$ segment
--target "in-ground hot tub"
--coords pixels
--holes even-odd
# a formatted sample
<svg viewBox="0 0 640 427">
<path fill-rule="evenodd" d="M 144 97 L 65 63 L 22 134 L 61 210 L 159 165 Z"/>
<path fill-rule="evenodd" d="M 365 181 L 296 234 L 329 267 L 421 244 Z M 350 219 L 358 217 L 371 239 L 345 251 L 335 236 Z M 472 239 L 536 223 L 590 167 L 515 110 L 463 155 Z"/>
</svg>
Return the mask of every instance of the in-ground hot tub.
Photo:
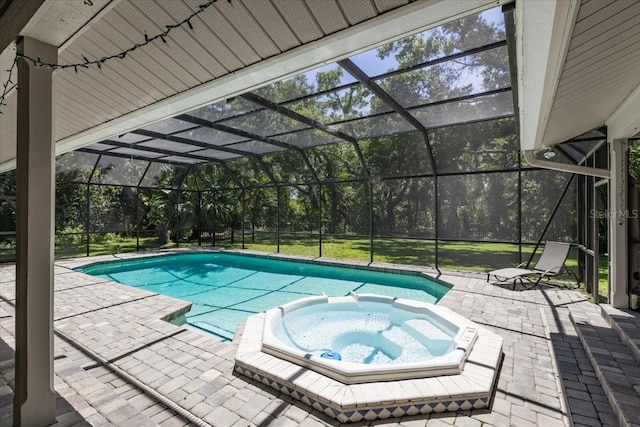
<svg viewBox="0 0 640 427">
<path fill-rule="evenodd" d="M 467 320 L 446 309 L 429 303 L 371 294 L 353 294 L 345 297 L 314 296 L 306 298 L 266 311 L 262 337 L 262 351 L 313 370 L 346 384 L 408 379 L 445 375 L 459 374 L 477 337 L 476 328 Z"/>
<path fill-rule="evenodd" d="M 234 371 L 275 389 L 345 423 L 445 412 L 489 408 L 502 356 L 502 338 L 480 325 L 476 324 L 446 308 L 422 302 L 370 294 L 334 298 L 323 296 L 306 298 L 251 316 L 237 333 L 239 337 Z"/>
</svg>

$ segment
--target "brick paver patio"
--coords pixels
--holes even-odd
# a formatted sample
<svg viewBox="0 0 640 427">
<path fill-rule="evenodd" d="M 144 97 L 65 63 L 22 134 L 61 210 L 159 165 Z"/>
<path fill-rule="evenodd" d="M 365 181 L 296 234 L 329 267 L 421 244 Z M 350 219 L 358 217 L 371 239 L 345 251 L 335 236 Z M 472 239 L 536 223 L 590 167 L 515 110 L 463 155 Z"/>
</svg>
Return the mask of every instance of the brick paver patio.
<svg viewBox="0 0 640 427">
<path fill-rule="evenodd" d="M 216 426 L 299 426 L 338 425 L 337 421 L 263 385 L 233 373 L 233 360 L 237 344 L 219 341 L 164 321 L 187 310 L 189 303 L 74 272 L 71 268 L 89 262 L 84 259 L 57 261 L 55 272 L 55 389 L 58 394 L 58 426 L 84 425 L 153 426 L 211 425 Z M 488 285 L 481 276 L 448 274 L 439 277 L 454 286 L 439 303 L 490 329 L 504 338 L 504 358 L 491 410 L 479 410 L 376 421 L 375 425 L 429 426 L 446 425 L 471 426 L 568 426 L 571 421 L 577 425 L 614 425 L 617 421 L 569 319 L 569 310 L 588 309 L 587 297 L 579 291 L 539 287 L 533 290 L 510 290 L 511 286 Z M 0 265 L 0 425 L 11 425 L 14 369 L 13 355 L 14 339 L 15 269 L 13 265 Z"/>
</svg>

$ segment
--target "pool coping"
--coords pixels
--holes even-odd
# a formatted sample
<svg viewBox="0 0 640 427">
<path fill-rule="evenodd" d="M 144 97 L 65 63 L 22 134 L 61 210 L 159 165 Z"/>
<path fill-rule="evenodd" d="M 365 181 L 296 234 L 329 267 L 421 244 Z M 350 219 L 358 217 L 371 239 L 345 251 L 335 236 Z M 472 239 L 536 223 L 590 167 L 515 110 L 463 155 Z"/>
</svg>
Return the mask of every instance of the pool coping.
<svg viewBox="0 0 640 427">
<path fill-rule="evenodd" d="M 278 259 L 284 261 L 293 261 L 310 264 L 316 264 L 381 272 L 392 274 L 403 274 L 425 277 L 452 290 L 453 285 L 438 278 L 441 273 L 432 267 L 353 260 L 344 260 L 335 258 L 315 257 L 300 255 L 256 251 L 245 249 L 237 249 L 218 247 L 199 247 L 176 248 L 163 249 L 145 252 L 130 252 L 106 255 L 91 256 L 91 262 L 82 262 L 85 258 L 64 258 L 56 260 L 56 264 L 66 266 L 73 269 L 94 264 L 107 263 L 113 261 L 152 257 L 159 257 L 187 253 L 226 253 L 258 258 Z M 485 275 L 470 273 L 474 276 L 483 277 Z"/>
<path fill-rule="evenodd" d="M 347 385 L 319 373 L 263 352 L 261 348 L 265 313 L 259 313 L 248 318 L 239 338 L 234 369 L 237 373 L 244 375 L 302 402 L 344 423 L 383 419 L 423 414 L 461 411 L 489 408 L 502 359 L 503 338 L 477 324 L 478 338 L 460 374 L 437 377 Z"/>
</svg>

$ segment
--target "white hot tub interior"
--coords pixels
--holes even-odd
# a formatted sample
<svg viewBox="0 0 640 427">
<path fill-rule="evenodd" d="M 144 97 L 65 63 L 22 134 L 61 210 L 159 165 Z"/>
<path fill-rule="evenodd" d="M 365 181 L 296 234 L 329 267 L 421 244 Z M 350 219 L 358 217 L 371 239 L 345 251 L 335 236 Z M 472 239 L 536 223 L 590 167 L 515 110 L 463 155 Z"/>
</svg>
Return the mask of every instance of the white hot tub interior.
<svg viewBox="0 0 640 427">
<path fill-rule="evenodd" d="M 263 351 L 325 374 L 344 383 L 357 383 L 456 374 L 461 371 L 467 353 L 476 339 L 476 330 L 466 319 L 446 313 L 434 304 L 370 294 L 352 295 L 345 297 L 331 297 L 321 296 L 306 298 L 267 311 L 264 325 L 262 345 Z"/>
</svg>

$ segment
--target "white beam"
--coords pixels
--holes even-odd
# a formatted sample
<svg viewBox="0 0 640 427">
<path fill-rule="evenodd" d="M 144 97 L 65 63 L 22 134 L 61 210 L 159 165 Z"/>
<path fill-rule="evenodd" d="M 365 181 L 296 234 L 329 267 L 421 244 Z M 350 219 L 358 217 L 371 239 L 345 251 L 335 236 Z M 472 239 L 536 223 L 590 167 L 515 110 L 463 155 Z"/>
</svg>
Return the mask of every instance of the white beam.
<svg viewBox="0 0 640 427">
<path fill-rule="evenodd" d="M 524 150 L 523 152 L 525 161 L 532 166 L 546 169 L 572 173 L 588 176 L 593 176 L 603 178 L 610 178 L 611 174 L 609 170 L 605 169 L 563 163 L 544 160 L 535 158 L 533 150 Z"/>
<path fill-rule="evenodd" d="M 552 107 L 553 101 L 568 48 L 579 5 L 579 0 L 556 0 L 534 1 L 517 1 L 516 12 L 516 30 L 520 132 L 521 146 L 523 150 L 538 150 L 542 148 L 542 142 Z"/>
<path fill-rule="evenodd" d="M 9 6 L 0 16 L 0 27 L 2 30 L 0 33 L 0 52 L 4 52 L 6 48 L 10 46 L 20 34 L 23 29 L 37 12 L 46 0 L 33 0 L 25 1 L 15 0 L 10 2 Z"/>
<path fill-rule="evenodd" d="M 17 116 L 18 166 L 16 173 L 16 229 L 17 233 L 16 284 L 16 366 L 14 406 L 14 425 L 35 426 L 45 426 L 55 422 L 56 398 L 53 389 L 53 271 L 54 249 L 54 160 L 54 110 L 53 71 L 46 68 L 37 68 L 30 61 L 20 60 L 18 64 L 19 70 L 18 112 Z M 48 63 L 57 63 L 57 47 L 26 37 L 18 42 L 18 51 L 25 55 L 41 58 Z"/>
<path fill-rule="evenodd" d="M 616 139 L 629 138 L 634 136 L 640 132 L 640 84 L 631 93 L 610 116 L 605 123 L 607 127 L 607 134 L 610 139 Z"/>
<path fill-rule="evenodd" d="M 628 209 L 628 169 L 627 165 L 628 159 L 628 141 L 624 139 L 610 140 L 611 148 L 610 152 L 611 176 L 609 187 L 609 254 L 610 288 L 609 303 L 616 308 L 629 308 L 629 300 L 628 285 L 629 281 L 628 260 L 629 253 L 628 248 L 628 219 L 630 213 Z"/>
</svg>

